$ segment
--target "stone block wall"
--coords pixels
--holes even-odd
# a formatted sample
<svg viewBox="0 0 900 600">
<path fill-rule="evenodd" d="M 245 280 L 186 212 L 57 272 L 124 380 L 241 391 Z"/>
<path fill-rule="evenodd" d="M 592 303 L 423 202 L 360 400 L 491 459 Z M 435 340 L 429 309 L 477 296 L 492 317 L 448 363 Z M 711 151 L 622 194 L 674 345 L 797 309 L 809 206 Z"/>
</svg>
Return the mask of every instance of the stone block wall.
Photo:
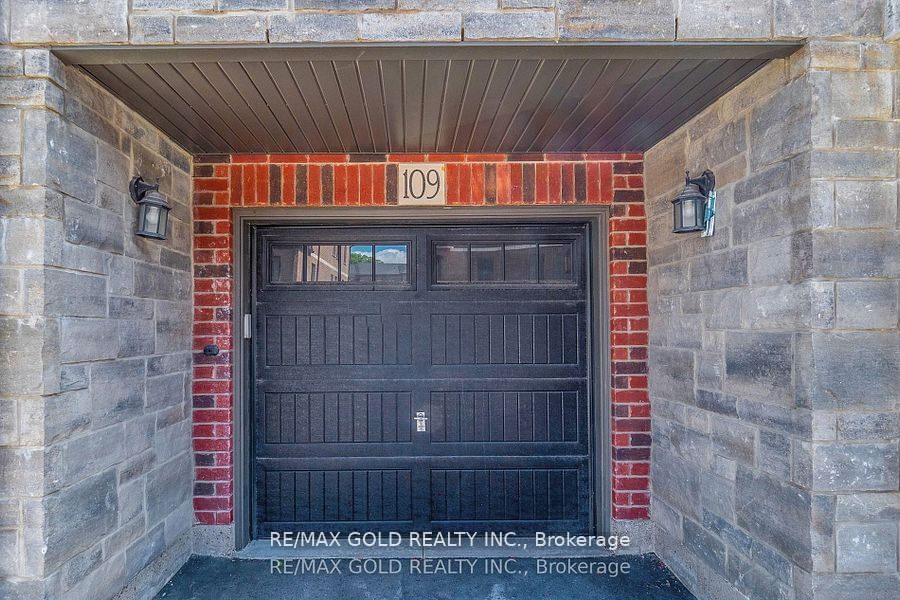
<svg viewBox="0 0 900 600">
<path fill-rule="evenodd" d="M 272 155 L 213 155 L 194 158 L 194 381 L 193 386 L 195 473 L 194 503 L 198 522 L 207 525 L 230 525 L 233 520 L 233 440 L 232 333 L 233 255 L 232 208 L 267 206 L 290 208 L 333 206 L 388 206 L 397 204 L 397 163 L 432 161 L 446 163 L 448 206 L 611 204 L 609 241 L 612 417 L 612 516 L 617 519 L 647 519 L 649 506 L 648 479 L 650 446 L 646 364 L 647 325 L 645 244 L 646 238 L 641 154 L 540 154 L 518 155 L 478 154 L 362 154 Z M 214 357 L 201 354 L 206 344 L 216 344 L 225 351 Z"/>
<path fill-rule="evenodd" d="M 811 489 L 813 591 L 816 599 L 835 600 L 852 595 L 885 598 L 900 589 L 898 530 L 900 517 L 900 332 L 898 328 L 898 285 L 900 278 L 900 215 L 898 211 L 898 176 L 900 172 L 900 42 L 814 42 L 798 58 L 798 69 L 807 69 L 812 82 L 813 111 L 810 162 L 810 202 L 823 217 L 823 225 L 812 230 L 809 277 L 834 297 L 833 322 L 824 322 L 797 339 L 797 403 L 813 411 L 812 441 L 804 459 L 803 483 Z"/>
<path fill-rule="evenodd" d="M 898 459 L 900 380 L 898 182 L 900 107 L 897 69 L 900 44 L 877 40 L 815 41 L 789 59 L 773 62 L 646 154 L 650 327 L 650 391 L 653 410 L 652 517 L 658 526 L 657 553 L 701 598 L 824 599 L 892 597 L 898 591 L 898 521 L 900 517 L 900 465 Z M 671 199 L 682 189 L 684 169 L 713 169 L 719 179 L 716 236 L 672 235 Z"/>
<path fill-rule="evenodd" d="M 190 446 L 191 212 L 191 157 L 76 69 L 63 67 L 48 51 L 4 48 L 0 50 L 0 348 L 0 573 L 0 597 L 103 599 L 115 594 L 153 560 L 160 564 L 154 575 L 143 575 L 124 594 L 153 592 L 190 554 L 192 460 Z M 174 205 L 168 241 L 162 242 L 135 238 L 136 208 L 126 188 L 135 173 L 161 183 L 161 190 Z"/>
<path fill-rule="evenodd" d="M 128 43 L 132 44 L 283 43 L 321 42 L 326 43 L 412 41 L 450 42 L 508 40 L 566 41 L 602 41 L 795 40 L 809 37 L 854 36 L 898 36 L 897 0 L 754 0 L 738 3 L 715 0 L 600 0 L 108 0 L 0 0 L 0 21 L 4 10 L 12 15 L 7 34 L 14 44 Z"/>
</svg>

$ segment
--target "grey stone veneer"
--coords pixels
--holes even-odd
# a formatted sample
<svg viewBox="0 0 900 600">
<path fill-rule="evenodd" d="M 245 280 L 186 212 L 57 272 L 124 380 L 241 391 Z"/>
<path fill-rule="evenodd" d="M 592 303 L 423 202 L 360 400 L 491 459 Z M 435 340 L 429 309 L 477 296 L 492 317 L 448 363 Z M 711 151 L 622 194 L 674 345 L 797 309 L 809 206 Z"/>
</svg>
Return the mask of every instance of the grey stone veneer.
<svg viewBox="0 0 900 600">
<path fill-rule="evenodd" d="M 720 0 L 330 0 L 110 0 L 0 0 L 0 17 L 13 43 L 127 43 L 131 44 L 341 42 L 368 41 L 471 41 L 520 39 L 584 41 L 762 40 L 838 36 L 873 36 L 894 39 L 900 34 L 897 0 L 753 0 L 731 3 Z M 11 13 L 11 21 L 3 18 L 3 12 Z"/>
<path fill-rule="evenodd" d="M 808 599 L 888 598 L 898 594 L 898 528 L 900 504 L 898 452 L 900 384 L 900 336 L 898 332 L 898 284 L 900 269 L 897 172 L 900 107 L 897 93 L 900 44 L 871 41 L 815 41 L 787 61 L 775 61 L 646 154 L 645 169 L 648 200 L 651 322 L 650 379 L 653 418 L 652 517 L 658 526 L 657 553 L 701 598 Z M 671 234 L 671 200 L 683 184 L 683 168 L 715 170 L 719 183 L 717 229 L 713 238 Z"/>
<path fill-rule="evenodd" d="M 114 594 L 149 563 L 162 556 L 155 581 L 143 580 L 143 595 L 162 584 L 190 553 L 192 459 L 190 451 L 190 330 L 191 324 L 190 157 L 77 70 L 65 68 L 44 49 L 0 49 L 0 341 L 0 585 L 0 597 L 104 599 Z M 133 173 L 161 182 L 161 189 L 174 204 L 169 242 L 146 241 L 133 236 L 136 210 L 126 190 Z"/>
</svg>

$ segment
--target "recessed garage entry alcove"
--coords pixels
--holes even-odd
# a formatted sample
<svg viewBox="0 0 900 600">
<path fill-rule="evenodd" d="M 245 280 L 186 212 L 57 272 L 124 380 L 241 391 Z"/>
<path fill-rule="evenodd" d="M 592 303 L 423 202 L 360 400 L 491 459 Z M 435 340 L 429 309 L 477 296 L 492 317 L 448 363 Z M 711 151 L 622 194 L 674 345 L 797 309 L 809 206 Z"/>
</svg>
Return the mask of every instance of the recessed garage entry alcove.
<svg viewBox="0 0 900 600">
<path fill-rule="evenodd" d="M 281 529 L 476 529 L 608 532 L 613 503 L 619 518 L 646 515 L 649 419 L 630 421 L 627 404 L 611 433 L 610 385 L 635 398 L 646 396 L 646 373 L 608 359 L 646 359 L 646 332 L 610 348 L 610 264 L 620 277 L 645 278 L 643 243 L 625 233 L 609 239 L 609 218 L 631 217 L 642 232 L 644 211 L 618 202 L 641 201 L 640 155 L 791 46 L 767 45 L 706 45 L 576 46 L 524 45 L 365 47 L 67 49 L 58 51 L 195 155 L 195 315 L 206 312 L 204 293 L 233 288 L 233 297 L 215 310 L 232 310 L 232 322 L 195 324 L 195 352 L 214 340 L 227 352 L 195 360 L 195 449 L 233 447 L 233 453 L 198 454 L 195 507 L 202 522 L 234 525 L 236 545 Z M 575 211 L 530 212 L 526 207 L 453 216 L 453 206 L 415 215 L 400 208 L 347 221 L 341 204 L 395 204 L 397 162 L 448 162 L 448 204 L 613 203 L 580 221 Z M 235 262 L 219 266 L 216 258 L 227 246 L 198 247 L 228 225 L 230 207 L 280 206 L 265 213 L 243 212 L 228 238 Z M 206 413 L 231 405 L 232 433 L 207 433 Z M 612 314 L 646 319 L 640 284 Z M 233 381 L 204 381 L 233 356 Z M 329 206 L 315 209 L 316 226 L 304 220 L 302 204 Z M 625 478 L 613 477 L 614 460 L 624 469 Z M 221 465 L 231 474 L 208 475 Z"/>
<path fill-rule="evenodd" d="M 192 317 L 192 395 L 193 489 L 194 539 L 217 540 L 216 551 L 242 550 L 277 530 L 433 530 L 637 532 L 690 588 L 717 598 L 842 598 L 858 581 L 887 598 L 897 581 L 897 355 L 896 43 L 841 41 L 812 44 L 508 44 L 61 48 L 54 52 L 94 86 L 101 86 L 189 153 L 191 206 L 179 206 L 184 260 L 177 266 L 192 278 Z M 672 235 L 671 201 L 683 188 L 684 169 L 716 171 L 720 204 L 716 235 Z M 434 206 L 402 206 L 397 183 L 409 164 L 433 165 L 445 174 L 445 201 Z M 170 192 L 173 166 L 156 150 L 130 163 Z M 127 141 L 140 145 L 141 128 L 130 128 Z"/>
</svg>

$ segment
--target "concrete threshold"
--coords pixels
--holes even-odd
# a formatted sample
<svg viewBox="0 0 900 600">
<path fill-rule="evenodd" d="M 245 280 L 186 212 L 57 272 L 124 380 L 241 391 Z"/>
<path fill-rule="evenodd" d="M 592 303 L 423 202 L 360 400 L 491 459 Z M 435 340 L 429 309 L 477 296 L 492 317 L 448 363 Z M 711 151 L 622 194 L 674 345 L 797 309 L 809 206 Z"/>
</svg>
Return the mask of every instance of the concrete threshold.
<svg viewBox="0 0 900 600">
<path fill-rule="evenodd" d="M 340 545 L 320 545 L 289 547 L 273 545 L 267 540 L 255 540 L 234 554 L 235 558 L 253 560 L 288 559 L 312 559 L 397 558 L 403 559 L 414 558 L 522 558 L 526 559 L 549 558 L 600 558 L 633 554 L 637 551 L 624 547 L 614 552 L 604 548 L 593 546 L 580 547 L 570 546 L 537 547 L 534 538 L 516 538 L 515 545 L 505 545 L 501 546 L 485 544 L 484 539 L 477 539 L 471 545 L 423 547 L 416 545 L 410 545 L 409 538 L 403 538 L 399 545 L 388 547 L 356 547 L 348 546 L 346 539 L 342 539 Z"/>
</svg>

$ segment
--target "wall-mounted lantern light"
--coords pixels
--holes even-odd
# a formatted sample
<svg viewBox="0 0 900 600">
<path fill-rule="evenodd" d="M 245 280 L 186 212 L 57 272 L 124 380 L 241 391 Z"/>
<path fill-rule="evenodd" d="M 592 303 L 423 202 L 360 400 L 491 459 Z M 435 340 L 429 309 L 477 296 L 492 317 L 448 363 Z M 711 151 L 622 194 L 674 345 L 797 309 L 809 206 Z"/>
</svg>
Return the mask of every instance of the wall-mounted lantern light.
<svg viewBox="0 0 900 600">
<path fill-rule="evenodd" d="M 171 207 L 164 197 L 158 192 L 159 184 L 151 184 L 146 182 L 139 176 L 133 178 L 130 183 L 129 188 L 132 199 L 138 204 L 139 209 L 136 235 L 155 239 L 166 240 L 168 216 Z"/>
<path fill-rule="evenodd" d="M 712 171 L 706 170 L 700 177 L 692 179 L 686 171 L 685 186 L 682 192 L 673 200 L 674 219 L 673 232 L 678 233 L 701 231 L 705 229 L 706 221 L 706 204 L 711 191 L 715 189 L 715 177 Z"/>
</svg>

